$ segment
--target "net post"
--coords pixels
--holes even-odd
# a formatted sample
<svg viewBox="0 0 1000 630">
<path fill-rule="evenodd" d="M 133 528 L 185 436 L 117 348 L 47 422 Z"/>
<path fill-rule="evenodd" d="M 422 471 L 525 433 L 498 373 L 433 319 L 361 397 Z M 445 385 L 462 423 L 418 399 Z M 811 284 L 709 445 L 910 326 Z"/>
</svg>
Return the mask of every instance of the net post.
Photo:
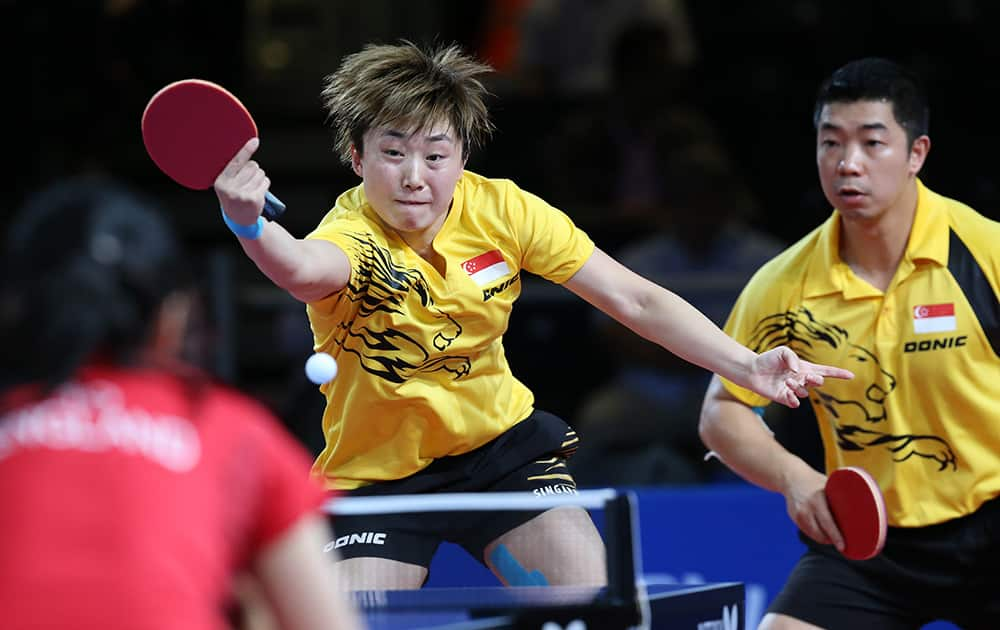
<svg viewBox="0 0 1000 630">
<path fill-rule="evenodd" d="M 641 571 L 641 563 L 638 522 L 637 499 L 634 493 L 630 491 L 619 492 L 605 503 L 605 538 L 608 578 L 607 596 L 611 605 L 634 612 L 635 618 L 634 623 L 638 624 L 641 620 L 639 588 L 642 588 L 639 578 Z"/>
</svg>

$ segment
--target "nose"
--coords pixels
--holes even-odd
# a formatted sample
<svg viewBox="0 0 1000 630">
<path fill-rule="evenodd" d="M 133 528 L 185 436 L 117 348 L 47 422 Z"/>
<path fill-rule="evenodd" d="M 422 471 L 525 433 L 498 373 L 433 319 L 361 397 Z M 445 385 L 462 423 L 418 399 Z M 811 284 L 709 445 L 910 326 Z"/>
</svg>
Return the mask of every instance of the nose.
<svg viewBox="0 0 1000 630">
<path fill-rule="evenodd" d="M 420 161 L 412 158 L 405 163 L 402 173 L 403 177 L 402 184 L 405 189 L 412 191 L 417 191 L 423 188 L 423 175 L 421 169 Z"/>
<path fill-rule="evenodd" d="M 859 170 L 859 164 L 858 155 L 856 150 L 847 149 L 837 164 L 837 171 L 841 174 L 856 174 Z"/>
</svg>

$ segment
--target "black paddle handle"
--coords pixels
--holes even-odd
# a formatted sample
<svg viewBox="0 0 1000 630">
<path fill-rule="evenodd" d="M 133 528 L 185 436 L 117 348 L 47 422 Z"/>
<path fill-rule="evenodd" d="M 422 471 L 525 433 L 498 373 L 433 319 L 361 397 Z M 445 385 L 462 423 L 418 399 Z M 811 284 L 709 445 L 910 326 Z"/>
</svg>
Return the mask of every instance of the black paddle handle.
<svg viewBox="0 0 1000 630">
<path fill-rule="evenodd" d="M 266 194 L 263 211 L 263 215 L 266 219 L 271 221 L 275 220 L 283 214 L 286 209 L 286 205 L 269 191 Z"/>
</svg>

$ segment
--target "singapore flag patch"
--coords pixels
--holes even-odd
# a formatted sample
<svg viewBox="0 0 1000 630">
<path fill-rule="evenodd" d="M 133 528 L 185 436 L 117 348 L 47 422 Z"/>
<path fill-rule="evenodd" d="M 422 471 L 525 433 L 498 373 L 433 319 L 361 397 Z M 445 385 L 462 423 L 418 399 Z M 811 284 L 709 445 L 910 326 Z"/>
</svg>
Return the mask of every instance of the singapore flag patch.
<svg viewBox="0 0 1000 630">
<path fill-rule="evenodd" d="M 481 287 L 492 282 L 509 274 L 510 270 L 499 250 L 494 250 L 474 257 L 462 263 L 461 266 L 475 283 Z"/>
<path fill-rule="evenodd" d="M 956 322 L 954 304 L 950 303 L 915 305 L 912 312 L 914 332 L 919 334 L 945 332 L 956 330 Z"/>
</svg>

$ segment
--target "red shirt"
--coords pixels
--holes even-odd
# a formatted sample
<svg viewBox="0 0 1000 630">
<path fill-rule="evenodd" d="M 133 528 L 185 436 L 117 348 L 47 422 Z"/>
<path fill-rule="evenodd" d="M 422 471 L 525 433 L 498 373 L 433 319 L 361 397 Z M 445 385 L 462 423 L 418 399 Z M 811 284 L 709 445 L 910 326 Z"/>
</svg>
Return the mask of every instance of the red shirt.
<svg viewBox="0 0 1000 630">
<path fill-rule="evenodd" d="M 0 403 L 0 604 L 5 628 L 59 629 L 162 628 L 193 630 L 227 627 L 225 612 L 232 575 L 257 553 L 307 513 L 313 513 L 326 497 L 319 485 L 309 477 L 310 457 L 263 406 L 232 390 L 214 384 L 192 385 L 166 372 L 94 369 L 40 401 L 28 388 L 8 393 Z"/>
</svg>

